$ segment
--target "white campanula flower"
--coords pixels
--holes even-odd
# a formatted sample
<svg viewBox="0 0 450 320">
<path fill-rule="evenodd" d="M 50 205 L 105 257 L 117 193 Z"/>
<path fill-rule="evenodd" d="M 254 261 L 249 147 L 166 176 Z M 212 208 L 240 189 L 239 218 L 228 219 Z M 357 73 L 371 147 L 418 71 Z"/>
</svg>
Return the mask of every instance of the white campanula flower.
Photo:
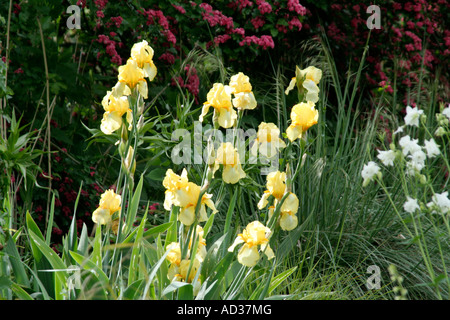
<svg viewBox="0 0 450 320">
<path fill-rule="evenodd" d="M 435 139 L 431 139 L 429 140 L 425 140 L 425 148 L 427 153 L 427 157 L 432 158 L 440 154 L 440 150 L 439 147 L 434 140 Z"/>
<path fill-rule="evenodd" d="M 378 150 L 379 155 L 378 153 L 377 157 L 384 165 L 389 166 L 393 166 L 393 163 L 396 157 L 396 153 L 394 150 L 390 150 L 386 151 Z"/>
<path fill-rule="evenodd" d="M 450 104 L 445 108 L 443 109 L 442 114 L 445 115 L 449 120 L 450 118 Z"/>
<path fill-rule="evenodd" d="M 395 130 L 393 134 L 395 135 L 395 134 L 403 132 L 404 126 L 400 126 L 396 131 Z"/>
<path fill-rule="evenodd" d="M 415 151 L 408 157 L 411 160 L 407 162 L 407 172 L 409 175 L 413 175 L 417 172 L 420 172 L 425 166 L 426 154 L 420 149 Z"/>
<path fill-rule="evenodd" d="M 407 197 L 407 201 L 404 203 L 403 207 L 406 212 L 410 213 L 414 213 L 415 211 L 420 209 L 420 207 L 418 203 L 417 199 L 414 199 L 408 196 Z"/>
<path fill-rule="evenodd" d="M 406 109 L 406 113 L 407 113 L 404 119 L 406 125 L 414 126 L 418 127 L 419 125 L 419 119 L 422 114 L 423 114 L 423 110 L 418 110 L 417 107 L 412 108 L 409 106 L 407 106 Z"/>
<path fill-rule="evenodd" d="M 382 175 L 380 169 L 380 168 L 374 161 L 370 161 L 368 164 L 364 165 L 361 175 L 364 180 L 363 182 L 363 186 L 365 186 L 377 176 L 381 179 Z"/>
<path fill-rule="evenodd" d="M 399 140 L 400 147 L 401 146 L 402 147 L 402 151 L 405 156 L 409 154 L 413 154 L 414 152 L 422 150 L 418 143 L 418 139 L 410 139 L 412 138 L 408 135 L 403 137 Z"/>
<path fill-rule="evenodd" d="M 437 193 L 432 196 L 432 201 L 427 204 L 428 207 L 431 208 L 437 209 L 440 213 L 445 214 L 450 212 L 450 200 L 448 197 L 448 193 L 447 191 L 439 194 Z"/>
</svg>

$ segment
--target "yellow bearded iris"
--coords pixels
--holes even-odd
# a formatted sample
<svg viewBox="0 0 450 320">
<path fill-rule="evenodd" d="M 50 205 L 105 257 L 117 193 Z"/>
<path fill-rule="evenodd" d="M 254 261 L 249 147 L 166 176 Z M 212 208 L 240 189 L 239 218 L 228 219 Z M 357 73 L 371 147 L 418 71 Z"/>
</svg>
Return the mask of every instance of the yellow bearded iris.
<svg viewBox="0 0 450 320">
<path fill-rule="evenodd" d="M 268 203 L 268 197 L 273 196 L 276 200 L 280 201 L 284 194 L 286 190 L 286 183 L 285 185 L 286 177 L 286 172 L 275 171 L 277 172 L 272 172 L 267 175 L 266 180 L 267 180 L 266 185 L 267 190 L 265 190 L 260 200 L 257 205 L 260 210 L 266 207 Z"/>
<path fill-rule="evenodd" d="M 128 98 L 126 96 L 122 96 L 117 98 L 114 96 L 113 91 L 107 91 L 107 93 L 102 100 L 102 105 L 105 111 L 105 112 L 101 121 L 101 131 L 106 134 L 111 134 L 122 126 L 123 121 L 122 117 L 126 112 L 127 121 L 130 125 L 132 121 L 132 112 L 129 106 Z"/>
<path fill-rule="evenodd" d="M 286 147 L 285 142 L 279 137 L 280 131 L 276 125 L 272 123 L 261 122 L 258 128 L 257 137 L 255 143 L 252 148 L 252 152 L 255 156 L 257 149 L 263 155 L 268 158 L 271 158 L 277 154 L 280 148 Z"/>
<path fill-rule="evenodd" d="M 293 106 L 291 113 L 291 125 L 287 128 L 286 133 L 288 138 L 292 142 L 298 138 L 301 138 L 304 132 L 308 130 L 310 127 L 318 123 L 319 114 L 317 109 L 315 109 L 315 104 L 309 100 L 307 103 L 302 102 Z"/>
<path fill-rule="evenodd" d="M 163 185 L 166 189 L 165 194 L 164 208 L 170 211 L 173 204 L 178 205 L 177 198 L 177 193 L 181 193 L 180 189 L 181 190 L 185 189 L 188 183 L 187 170 L 183 169 L 181 176 L 174 173 L 172 169 L 168 169 L 166 172 L 166 175 L 163 181 Z"/>
<path fill-rule="evenodd" d="M 203 228 L 197 225 L 196 232 L 198 239 L 198 244 L 197 251 L 195 254 L 194 259 L 189 277 L 187 277 L 188 270 L 191 260 L 187 258 L 182 256 L 180 244 L 177 242 L 173 242 L 168 245 L 167 250 L 168 252 L 166 258 L 170 263 L 168 274 L 169 279 L 179 281 L 192 282 L 198 270 L 206 255 L 206 243 L 203 237 Z M 189 249 L 187 252 L 187 257 L 191 257 L 192 236 L 189 243 Z"/>
<path fill-rule="evenodd" d="M 98 224 L 105 225 L 111 221 L 111 217 L 115 212 L 120 211 L 121 207 L 121 196 L 117 194 L 111 189 L 106 191 L 102 194 L 100 199 L 99 206 L 93 213 L 92 218 L 93 222 Z"/>
<path fill-rule="evenodd" d="M 201 187 L 192 182 L 188 182 L 187 187 L 180 193 L 182 196 L 177 199 L 180 207 L 180 212 L 178 216 L 179 221 L 186 226 L 190 226 L 194 222 L 196 217 L 195 212 L 201 191 Z M 214 203 L 211 199 L 213 194 L 204 193 L 201 198 L 199 210 L 197 218 L 199 222 L 207 221 L 208 219 L 206 210 L 206 206 L 210 208 L 213 212 L 213 214 L 217 212 Z"/>
<path fill-rule="evenodd" d="M 296 65 L 296 73 L 295 71 L 296 76 L 292 78 L 289 85 L 285 91 L 285 94 L 288 95 L 291 90 L 297 85 L 300 91 L 306 90 L 306 94 L 305 99 L 307 101 L 317 102 L 319 99 L 318 95 L 320 90 L 318 86 L 317 86 L 320 81 L 322 77 L 322 70 L 317 68 L 313 66 L 310 66 L 305 69 L 301 70 Z"/>
<path fill-rule="evenodd" d="M 182 222 L 185 226 L 189 226 L 194 222 L 196 217 L 195 213 L 196 207 L 200 197 L 201 187 L 192 182 L 188 182 L 187 172 L 184 168 L 181 176 L 177 175 L 171 169 L 167 169 L 165 180 L 163 180 L 163 184 L 166 189 L 165 195 L 164 208 L 171 211 L 172 205 L 180 207 L 180 212 L 177 219 Z M 197 218 L 199 222 L 206 221 L 207 217 L 206 206 L 210 208 L 214 213 L 218 212 L 212 200 L 212 194 L 204 193 L 199 201 L 201 201 Z"/>
<path fill-rule="evenodd" d="M 235 184 L 241 179 L 246 177 L 246 174 L 243 170 L 239 159 L 239 155 L 236 149 L 230 142 L 226 142 L 221 144 L 216 153 L 216 156 L 214 172 L 219 168 L 219 165 L 223 165 L 222 179 L 226 183 Z"/>
<path fill-rule="evenodd" d="M 115 86 L 113 92 L 116 97 L 119 97 L 124 95 L 127 96 L 131 94 L 131 90 L 136 88 L 144 99 L 146 99 L 148 94 L 148 88 L 146 80 L 144 79 L 145 75 L 144 71 L 139 67 L 136 61 L 130 58 L 127 61 L 126 65 L 120 66 L 118 70 L 119 71 L 118 80 L 119 80 Z"/>
<path fill-rule="evenodd" d="M 202 112 L 199 119 L 201 123 L 208 112 L 211 106 L 215 109 L 215 113 L 217 113 L 217 120 L 220 126 L 224 128 L 229 128 L 233 126 L 237 118 L 237 114 L 232 105 L 231 98 L 232 88 L 224 85 L 220 83 L 215 83 L 208 93 L 207 96 L 207 101 L 203 105 Z"/>
<path fill-rule="evenodd" d="M 252 267 L 256 265 L 260 257 L 259 249 L 264 252 L 269 260 L 274 258 L 274 254 L 268 243 L 271 234 L 271 230 L 258 221 L 250 222 L 240 235 L 238 235 L 234 242 L 228 249 L 229 253 L 230 252 L 234 251 L 235 247 L 240 244 L 244 244 L 239 251 L 238 256 L 238 261 L 243 265 L 248 267 Z"/>
<path fill-rule="evenodd" d="M 150 82 L 154 79 L 157 73 L 157 69 L 153 61 L 154 49 L 150 46 L 149 46 L 147 40 L 142 41 L 134 44 L 131 50 L 131 58 L 136 62 L 138 67 L 144 71 L 144 76 L 149 78 Z"/>
<path fill-rule="evenodd" d="M 277 171 L 276 172 L 272 172 L 267 175 L 267 181 L 266 185 L 267 189 L 263 194 L 257 206 L 261 210 L 267 206 L 269 197 L 272 196 L 275 198 L 273 206 L 269 207 L 269 219 L 271 218 L 276 207 L 280 202 L 286 191 L 286 173 Z M 298 219 L 296 215 L 299 207 L 299 201 L 297 197 L 294 193 L 290 192 L 281 206 L 279 221 L 281 228 L 286 231 L 290 231 L 296 227 L 298 223 Z"/>
<path fill-rule="evenodd" d="M 289 231 L 293 230 L 298 224 L 298 219 L 296 215 L 298 211 L 299 205 L 299 201 L 297 196 L 293 193 L 289 193 L 281 206 L 280 210 L 279 223 L 282 230 Z M 276 198 L 273 206 L 269 207 L 269 218 L 270 220 L 278 203 L 278 201 Z"/>
<path fill-rule="evenodd" d="M 232 89 L 232 92 L 234 95 L 232 102 L 235 108 L 240 109 L 252 109 L 256 108 L 257 104 L 255 97 L 252 91 L 252 87 L 249 81 L 249 77 L 245 75 L 240 71 L 238 74 L 231 76 L 229 85 Z"/>
</svg>

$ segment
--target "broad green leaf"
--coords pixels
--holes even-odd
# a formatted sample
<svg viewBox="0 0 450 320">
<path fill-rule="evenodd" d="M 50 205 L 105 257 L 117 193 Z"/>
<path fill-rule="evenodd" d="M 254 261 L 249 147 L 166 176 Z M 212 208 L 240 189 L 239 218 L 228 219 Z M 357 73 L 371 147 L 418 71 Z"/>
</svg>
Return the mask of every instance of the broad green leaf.
<svg viewBox="0 0 450 320">
<path fill-rule="evenodd" d="M 80 266 L 84 269 L 92 272 L 101 281 L 104 288 L 107 288 L 109 283 L 109 279 L 107 276 L 100 267 L 95 264 L 92 260 L 85 257 L 73 251 L 68 252 Z"/>
<path fill-rule="evenodd" d="M 271 280 L 268 292 L 269 295 L 284 281 L 297 269 L 297 266 L 294 267 L 289 269 L 281 273 L 276 276 Z"/>
<path fill-rule="evenodd" d="M 7 238 L 6 245 L 4 249 L 8 255 L 17 283 L 26 287 L 30 287 L 30 283 L 22 261 L 16 246 L 11 236 L 7 232 Z"/>
<path fill-rule="evenodd" d="M 59 282 L 62 283 L 66 283 L 68 275 L 66 271 L 64 271 L 67 267 L 58 255 L 43 241 L 41 237 L 37 236 L 30 228 L 29 233 L 31 240 L 40 252 L 48 261 L 54 270 L 55 269 L 59 271 L 55 272 Z M 58 294 L 59 290 L 55 290 L 55 294 Z"/>
<path fill-rule="evenodd" d="M 166 231 L 167 230 L 173 225 L 173 222 L 168 222 L 152 228 L 144 232 L 143 237 L 146 239 L 151 238 L 149 237 L 155 236 Z"/>
<path fill-rule="evenodd" d="M 102 268 L 102 242 L 101 225 L 98 224 L 96 227 L 96 230 L 94 239 L 92 256 L 91 258 L 94 263 L 94 264 L 98 265 L 101 270 Z"/>
<path fill-rule="evenodd" d="M 86 225 L 83 223 L 83 225 L 77 248 L 77 253 L 81 254 L 82 255 L 86 255 L 89 245 L 89 240 L 88 236 L 87 229 Z"/>
<path fill-rule="evenodd" d="M 173 225 L 168 229 L 166 237 L 165 245 L 166 249 L 168 245 L 173 242 L 177 242 L 177 227 L 178 229 L 177 218 L 179 209 L 180 208 L 176 206 L 172 206 L 172 209 L 169 218 L 169 222 Z"/>
<path fill-rule="evenodd" d="M 20 300 L 34 300 L 22 287 L 15 283 L 12 283 L 11 286 L 12 291 L 13 291 Z"/>
<path fill-rule="evenodd" d="M 163 296 L 175 291 L 178 290 L 179 295 L 178 296 L 178 300 L 192 300 L 193 298 L 193 288 L 192 284 L 184 282 L 177 281 L 173 281 L 163 290 L 162 295 Z M 185 289 L 184 290 L 185 287 L 189 287 Z"/>
<path fill-rule="evenodd" d="M 142 279 L 140 279 L 135 281 L 126 288 L 123 294 L 123 299 L 126 300 L 134 300 L 139 299 L 139 298 L 142 293 L 143 288 L 142 287 L 144 280 Z"/>
</svg>

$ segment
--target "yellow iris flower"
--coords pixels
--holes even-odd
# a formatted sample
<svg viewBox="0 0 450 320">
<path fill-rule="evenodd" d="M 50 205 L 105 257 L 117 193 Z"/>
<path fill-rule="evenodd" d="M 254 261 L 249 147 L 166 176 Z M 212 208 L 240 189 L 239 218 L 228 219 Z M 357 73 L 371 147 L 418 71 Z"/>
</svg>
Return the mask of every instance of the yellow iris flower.
<svg viewBox="0 0 450 320">
<path fill-rule="evenodd" d="M 259 249 L 264 252 L 269 260 L 275 256 L 273 251 L 268 243 L 271 234 L 271 230 L 258 221 L 254 221 L 249 223 L 242 233 L 238 235 L 234 242 L 228 249 L 229 252 L 233 252 L 236 246 L 243 243 L 244 244 L 239 251 L 238 256 L 238 261 L 243 265 L 248 267 L 252 267 L 256 265 L 260 257 Z"/>
<path fill-rule="evenodd" d="M 177 242 L 170 243 L 167 248 L 168 253 L 166 258 L 170 263 L 168 274 L 169 279 L 173 280 L 180 281 L 192 282 L 198 270 L 206 255 L 206 243 L 203 237 L 203 229 L 201 226 L 197 226 L 196 231 L 199 243 L 198 244 L 197 251 L 195 254 L 193 264 L 188 278 L 187 276 L 188 270 L 191 260 L 187 258 L 183 258 L 181 254 L 181 248 L 179 243 Z M 187 257 L 191 257 L 192 236 L 189 245 L 189 249 L 187 253 Z"/>
<path fill-rule="evenodd" d="M 318 123 L 319 114 L 317 109 L 315 109 L 315 105 L 312 101 L 305 102 L 307 103 L 302 102 L 293 106 L 291 113 L 291 125 L 287 128 L 286 133 L 288 138 L 292 142 L 298 138 L 301 138 L 304 132 L 308 130 L 312 126 Z"/>
<path fill-rule="evenodd" d="M 99 206 L 93 213 L 92 218 L 93 222 L 98 224 L 105 225 L 111 221 L 111 217 L 115 212 L 120 211 L 121 207 L 121 195 L 115 194 L 114 190 L 111 189 L 106 191 L 102 194 L 100 199 Z"/>
<path fill-rule="evenodd" d="M 273 206 L 269 207 L 269 219 L 271 218 L 276 207 L 283 197 L 286 191 L 286 173 L 277 171 L 276 172 L 272 172 L 267 175 L 267 181 L 266 185 L 267 189 L 263 194 L 257 205 L 260 210 L 267 206 L 269 197 L 272 196 L 275 198 Z M 299 207 L 299 201 L 297 197 L 294 193 L 290 192 L 281 206 L 280 211 L 280 218 L 279 222 L 282 229 L 286 231 L 290 231 L 296 227 L 298 223 L 298 219 L 296 215 Z"/>
<path fill-rule="evenodd" d="M 204 117 L 208 112 L 210 107 L 212 106 L 217 114 L 217 119 L 220 126 L 224 128 L 229 128 L 233 126 L 237 118 L 236 110 L 233 109 L 231 98 L 231 94 L 233 89 L 229 86 L 219 83 L 215 83 L 208 93 L 207 96 L 207 101 L 203 105 L 202 112 L 198 121 L 203 122 Z"/>
<path fill-rule="evenodd" d="M 295 71 L 296 76 L 291 79 L 289 85 L 285 91 L 285 94 L 288 95 L 291 90 L 297 85 L 300 90 L 306 90 L 306 95 L 305 97 L 306 101 L 311 101 L 315 103 L 319 100 L 318 93 L 319 95 L 319 87 L 317 86 L 320 81 L 322 77 L 322 70 L 312 66 L 307 67 L 307 68 L 302 70 L 296 66 L 296 73 Z"/>
<path fill-rule="evenodd" d="M 267 182 L 266 181 L 266 186 L 267 190 L 265 190 L 260 200 L 257 205 L 260 210 L 266 207 L 268 203 L 268 197 L 272 196 L 279 201 L 281 200 L 286 190 L 286 172 L 275 171 L 268 174 L 266 178 Z"/>
<path fill-rule="evenodd" d="M 233 75 L 230 79 L 229 85 L 232 89 L 232 92 L 234 95 L 232 102 L 235 108 L 240 109 L 255 109 L 257 105 L 257 102 L 254 95 L 252 91 L 252 87 L 249 81 L 249 77 L 245 75 L 241 72 L 237 73 L 239 74 Z"/>
<path fill-rule="evenodd" d="M 214 173 L 219 167 L 219 165 L 223 165 L 222 179 L 226 183 L 235 184 L 241 179 L 246 177 L 246 173 L 242 169 L 238 153 L 236 149 L 230 142 L 226 142 L 221 144 L 221 145 L 216 152 L 216 158 L 215 162 Z"/>
<path fill-rule="evenodd" d="M 177 175 L 169 168 L 163 181 L 163 184 L 166 189 L 165 195 L 164 208 L 171 211 L 172 205 L 180 207 L 180 212 L 178 216 L 179 221 L 186 226 L 190 226 L 196 219 L 195 211 L 201 192 L 201 187 L 192 182 L 188 182 L 187 172 L 184 168 L 181 176 Z M 197 218 L 199 222 L 205 221 L 208 219 L 206 210 L 206 206 L 210 208 L 214 213 L 218 212 L 212 200 L 212 194 L 204 193 L 200 200 L 199 214 Z"/>
<path fill-rule="evenodd" d="M 263 155 L 268 158 L 271 158 L 277 154 L 279 149 L 286 147 L 285 142 L 279 137 L 280 131 L 277 126 L 273 123 L 269 123 L 261 122 L 258 128 L 257 137 L 255 143 L 252 147 L 251 151 L 255 156 L 257 149 Z"/>
<path fill-rule="evenodd" d="M 149 78 L 150 82 L 154 79 L 157 73 L 157 69 L 153 61 L 154 51 L 152 47 L 147 44 L 149 43 L 145 40 L 134 44 L 131 50 L 131 58 L 136 62 L 138 67 L 144 71 L 144 76 Z"/>
<path fill-rule="evenodd" d="M 282 230 L 289 231 L 293 230 L 298 224 L 298 219 L 296 215 L 298 211 L 299 205 L 299 201 L 297 196 L 293 193 L 289 193 L 289 194 L 281 206 L 280 210 L 279 223 Z M 270 220 L 278 203 L 278 201 L 276 198 L 273 206 L 269 207 L 269 218 Z"/>
<path fill-rule="evenodd" d="M 102 118 L 100 127 L 102 132 L 106 134 L 111 134 L 122 126 L 123 120 L 123 115 L 126 114 L 127 121 L 130 125 L 132 121 L 132 112 L 129 106 L 128 98 L 126 96 L 122 96 L 117 98 L 114 95 L 112 91 L 107 91 L 107 93 L 102 100 L 102 105 L 105 111 Z"/>
<path fill-rule="evenodd" d="M 113 92 L 116 97 L 119 97 L 124 95 L 127 96 L 131 94 L 131 90 L 136 88 L 144 99 L 147 99 L 148 92 L 148 88 L 146 80 L 144 79 L 145 73 L 143 69 L 139 68 L 138 63 L 134 60 L 130 58 L 125 65 L 119 67 L 118 81 L 114 88 Z"/>
<path fill-rule="evenodd" d="M 181 176 L 174 173 L 172 169 L 167 169 L 165 177 L 163 181 L 163 185 L 166 189 L 165 193 L 164 208 L 169 211 L 171 210 L 173 204 L 180 205 L 176 201 L 177 197 L 177 193 L 186 188 L 188 181 L 187 173 L 186 169 L 183 169 Z"/>
</svg>

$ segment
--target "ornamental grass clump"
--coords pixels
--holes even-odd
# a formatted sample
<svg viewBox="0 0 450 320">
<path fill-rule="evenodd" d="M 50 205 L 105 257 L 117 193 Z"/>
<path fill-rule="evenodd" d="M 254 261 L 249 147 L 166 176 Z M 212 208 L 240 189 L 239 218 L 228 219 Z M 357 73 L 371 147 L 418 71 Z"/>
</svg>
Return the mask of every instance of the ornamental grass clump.
<svg viewBox="0 0 450 320">
<path fill-rule="evenodd" d="M 449 144 L 448 137 L 450 136 L 449 123 L 450 106 L 445 107 L 442 103 L 440 112 L 429 118 L 423 109 L 407 106 L 404 118 L 404 124 L 395 130 L 392 141 L 389 146 L 389 150 L 378 150 L 377 157 L 381 164 L 371 161 L 365 165 L 361 173 L 364 180 L 363 184 L 366 188 L 371 181 L 377 182 L 384 192 L 407 233 L 406 240 L 417 246 L 425 265 L 429 279 L 438 297 L 443 298 L 443 287 L 450 290 L 450 280 L 448 276 L 448 264 L 446 260 L 446 253 L 448 246 L 445 236 L 437 236 L 450 233 L 450 202 L 448 190 L 448 174 L 450 170 L 448 148 Z M 399 203 L 392 198 L 389 184 L 399 181 L 403 197 L 403 201 Z M 431 246 L 438 249 L 431 251 Z"/>
</svg>

